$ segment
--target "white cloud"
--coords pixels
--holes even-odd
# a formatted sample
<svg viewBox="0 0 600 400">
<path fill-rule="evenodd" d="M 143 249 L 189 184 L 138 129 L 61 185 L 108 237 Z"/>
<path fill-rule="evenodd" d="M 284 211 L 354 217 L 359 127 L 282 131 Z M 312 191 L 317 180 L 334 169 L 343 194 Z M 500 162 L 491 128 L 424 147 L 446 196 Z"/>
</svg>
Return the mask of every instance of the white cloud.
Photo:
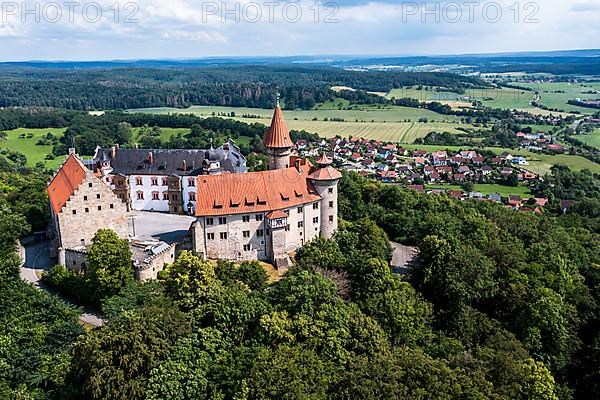
<svg viewBox="0 0 600 400">
<path fill-rule="evenodd" d="M 33 22 L 21 23 L 18 17 L 9 24 L 0 24 L 0 59 L 77 59 L 198 57 L 212 55 L 367 54 L 439 54 L 597 47 L 600 34 L 600 13 L 587 11 L 600 6 L 597 0 L 572 3 L 550 0 L 538 1 L 539 9 L 523 9 L 525 2 L 520 2 L 521 10 L 517 16 L 509 7 L 514 4 L 514 0 L 497 0 L 502 7 L 502 19 L 492 23 L 482 15 L 486 0 L 476 7 L 470 21 L 468 8 L 461 1 L 461 19 L 455 23 L 457 9 L 447 6 L 450 1 L 439 1 L 439 15 L 428 14 L 422 9 L 413 10 L 410 4 L 391 0 L 365 1 L 358 0 L 339 2 L 340 8 L 334 17 L 338 23 L 324 23 L 324 19 L 331 11 L 320 10 L 316 24 L 312 0 L 302 0 L 302 18 L 296 23 L 286 21 L 283 15 L 284 0 L 275 10 L 273 23 L 268 20 L 268 9 L 263 5 L 261 22 L 250 23 L 241 14 L 239 23 L 229 14 L 223 23 L 220 10 L 214 10 L 206 0 L 144 0 L 133 17 L 139 21 L 130 25 L 122 21 L 133 9 L 123 10 L 124 1 L 115 23 L 114 0 L 96 0 L 102 5 L 102 17 L 96 24 L 81 16 L 82 8 L 77 8 L 74 22 L 69 22 L 66 12 L 59 23 Z M 248 4 L 255 2 L 262 4 L 265 0 L 240 0 L 238 10 L 248 10 Z M 524 18 L 533 11 L 539 23 L 525 23 Z M 234 0 L 218 0 L 215 4 L 219 7 L 226 1 L 228 9 L 233 9 Z M 427 8 L 432 10 L 435 3 L 428 1 Z M 487 16 L 494 14 L 491 7 Z M 29 44 L 23 47 L 23 40 Z"/>
</svg>

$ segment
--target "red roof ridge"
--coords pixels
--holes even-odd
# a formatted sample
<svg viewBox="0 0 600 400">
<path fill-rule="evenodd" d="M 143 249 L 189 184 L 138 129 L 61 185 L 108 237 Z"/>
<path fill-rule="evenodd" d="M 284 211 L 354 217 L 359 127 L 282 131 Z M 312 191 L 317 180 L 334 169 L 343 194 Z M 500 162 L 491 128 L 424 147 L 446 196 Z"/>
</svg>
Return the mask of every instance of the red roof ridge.
<svg viewBox="0 0 600 400">
<path fill-rule="evenodd" d="M 308 177 L 309 179 L 318 181 L 337 180 L 343 178 L 340 172 L 334 168 L 330 166 L 319 168 L 312 172 Z"/>
<path fill-rule="evenodd" d="M 55 214 L 60 213 L 62 209 L 70 198 L 81 184 L 86 176 L 86 168 L 76 155 L 72 154 L 71 153 L 63 163 L 50 182 L 47 189 L 50 202 Z"/>
<path fill-rule="evenodd" d="M 275 148 L 283 148 L 292 147 L 292 143 L 288 128 L 283 117 L 282 110 L 278 104 L 275 108 L 274 113 L 270 127 L 265 133 L 263 142 L 266 147 Z"/>
<path fill-rule="evenodd" d="M 213 175 L 203 175 L 199 177 L 197 188 L 196 216 L 226 215 L 269 212 L 321 200 L 312 183 L 308 178 L 311 168 L 309 164 L 293 167 L 267 171 Z"/>
<path fill-rule="evenodd" d="M 266 216 L 266 218 L 271 220 L 273 219 L 284 218 L 288 218 L 288 215 L 284 212 L 280 210 L 275 210 L 277 211 L 273 211 Z"/>
</svg>

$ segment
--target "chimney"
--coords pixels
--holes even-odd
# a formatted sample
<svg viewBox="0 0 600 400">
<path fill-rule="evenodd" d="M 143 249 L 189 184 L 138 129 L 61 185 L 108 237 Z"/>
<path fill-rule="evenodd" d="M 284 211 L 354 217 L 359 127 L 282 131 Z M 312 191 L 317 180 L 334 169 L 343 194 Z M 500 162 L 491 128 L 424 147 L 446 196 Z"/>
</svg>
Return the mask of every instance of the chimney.
<svg viewBox="0 0 600 400">
<path fill-rule="evenodd" d="M 76 155 L 76 151 L 75 148 L 69 148 L 68 150 L 68 154 L 71 155 Z"/>
<path fill-rule="evenodd" d="M 111 159 L 113 159 L 113 161 L 116 157 L 116 147 L 114 146 L 112 147 L 111 148 Z"/>
<path fill-rule="evenodd" d="M 187 172 L 187 164 L 186 160 L 183 160 L 182 166 L 183 172 Z"/>
<path fill-rule="evenodd" d="M 154 153 L 150 152 L 148 154 L 148 162 L 151 166 L 154 163 L 153 154 Z"/>
</svg>

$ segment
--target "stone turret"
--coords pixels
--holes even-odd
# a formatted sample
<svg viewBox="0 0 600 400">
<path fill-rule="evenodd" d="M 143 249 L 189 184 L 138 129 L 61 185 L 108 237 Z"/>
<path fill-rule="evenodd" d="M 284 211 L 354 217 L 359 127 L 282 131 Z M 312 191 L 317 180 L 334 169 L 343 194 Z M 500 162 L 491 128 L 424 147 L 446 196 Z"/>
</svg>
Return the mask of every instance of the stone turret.
<svg viewBox="0 0 600 400">
<path fill-rule="evenodd" d="M 320 233 L 322 237 L 331 238 L 338 228 L 338 183 L 342 176 L 341 173 L 331 166 L 332 162 L 324 153 L 317 161 L 317 167 L 308 177 L 312 182 L 317 192 L 322 198 L 320 209 Z"/>
<path fill-rule="evenodd" d="M 263 142 L 267 150 L 269 161 L 269 170 L 288 168 L 290 163 L 290 157 L 293 144 L 292 143 L 287 126 L 284 120 L 282 111 L 279 104 L 279 95 L 274 113 L 271 125 L 264 136 Z"/>
</svg>

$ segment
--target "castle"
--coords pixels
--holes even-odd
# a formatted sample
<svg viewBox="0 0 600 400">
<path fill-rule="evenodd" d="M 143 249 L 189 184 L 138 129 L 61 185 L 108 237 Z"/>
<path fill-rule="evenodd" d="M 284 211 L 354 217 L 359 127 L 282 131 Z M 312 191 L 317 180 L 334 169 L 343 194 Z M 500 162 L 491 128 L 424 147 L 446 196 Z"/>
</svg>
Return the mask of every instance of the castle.
<svg viewBox="0 0 600 400">
<path fill-rule="evenodd" d="M 48 186 L 54 232 L 53 247 L 59 256 L 60 263 L 74 269 L 85 269 L 85 251 L 98 229 L 109 228 L 133 243 L 128 226 L 128 214 L 133 211 L 145 211 L 193 215 L 195 219 L 190 228 L 192 249 L 202 258 L 240 261 L 257 259 L 272 262 L 279 268 L 287 268 L 295 251 L 309 241 L 319 236 L 330 238 L 338 228 L 337 202 L 340 174 L 324 154 L 314 166 L 309 160 L 292 155 L 293 145 L 281 108 L 277 104 L 271 124 L 263 139 L 269 159 L 269 171 L 247 172 L 246 161 L 232 140 L 217 149 L 201 150 L 151 150 L 108 148 L 98 148 L 92 162 L 84 163 L 72 151 Z M 144 278 L 155 278 L 158 270 L 174 259 L 174 246 L 167 248 L 162 244 L 157 246 L 159 252 L 142 259 L 153 272 L 144 274 Z"/>
</svg>

